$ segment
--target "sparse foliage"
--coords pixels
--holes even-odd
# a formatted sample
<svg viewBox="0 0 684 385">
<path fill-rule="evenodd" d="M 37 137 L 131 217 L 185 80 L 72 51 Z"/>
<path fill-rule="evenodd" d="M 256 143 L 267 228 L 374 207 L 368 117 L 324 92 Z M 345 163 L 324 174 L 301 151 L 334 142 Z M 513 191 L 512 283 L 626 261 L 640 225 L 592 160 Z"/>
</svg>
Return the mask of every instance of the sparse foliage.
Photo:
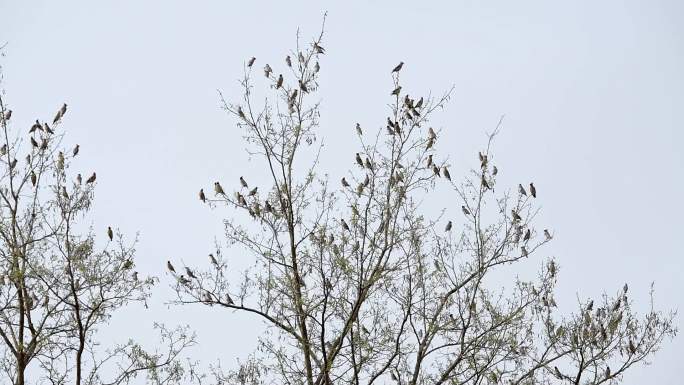
<svg viewBox="0 0 684 385">
<path fill-rule="evenodd" d="M 350 172 L 329 180 L 320 169 L 318 137 L 319 120 L 318 81 L 325 52 L 322 33 L 311 43 L 297 48 L 276 65 L 251 57 L 241 81 L 242 101 L 230 103 L 221 96 L 226 111 L 235 116 L 249 146 L 250 155 L 257 155 L 271 183 L 257 188 L 246 174 L 234 183 L 215 181 L 212 194 L 199 193 L 203 205 L 233 207 L 238 215 L 225 220 L 227 242 L 240 247 L 241 258 L 255 258 L 255 266 L 245 271 L 241 281 L 231 280 L 227 258 L 219 251 L 211 254 L 205 266 L 176 266 L 172 272 L 178 304 L 211 306 L 228 321 L 233 311 L 249 313 L 269 326 L 256 351 L 236 371 L 215 373 L 219 382 L 245 384 L 507 384 L 617 384 L 628 367 L 647 360 L 675 331 L 671 315 L 652 310 L 642 316 L 633 310 L 627 286 L 594 302 L 580 300 L 575 314 L 558 314 L 554 293 L 559 270 L 554 259 L 539 259 L 544 246 L 552 240 L 552 232 L 535 224 L 537 187 L 525 183 L 514 189 L 498 185 L 492 142 L 500 126 L 491 133 L 485 149 L 479 152 L 477 167 L 461 178 L 450 173 L 446 154 L 439 147 L 441 131 L 429 126 L 434 111 L 443 107 L 450 96 L 416 96 L 401 85 L 401 74 L 410 68 L 402 62 L 391 73 L 393 83 L 386 91 L 391 101 L 386 126 L 376 131 L 363 124 L 350 124 L 349 133 L 358 135 L 359 149 L 349 151 Z M 424 205 L 437 185 L 452 192 L 444 215 L 432 215 Z M 538 277 L 516 278 L 517 267 L 533 258 L 540 262 Z M 271 95 L 260 105 L 254 96 L 257 80 L 264 77 Z M 503 275 L 511 276 L 507 283 L 492 280 Z"/>
</svg>

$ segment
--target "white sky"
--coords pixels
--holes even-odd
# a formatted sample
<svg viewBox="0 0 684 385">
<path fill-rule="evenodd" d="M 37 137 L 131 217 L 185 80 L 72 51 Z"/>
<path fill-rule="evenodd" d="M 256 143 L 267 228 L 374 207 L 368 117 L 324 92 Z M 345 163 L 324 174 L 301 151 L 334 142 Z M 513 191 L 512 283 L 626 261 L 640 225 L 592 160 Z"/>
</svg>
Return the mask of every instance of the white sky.
<svg viewBox="0 0 684 385">
<path fill-rule="evenodd" d="M 413 93 L 439 93 L 453 84 L 456 91 L 446 110 L 435 117 L 435 125 L 445 130 L 440 145 L 449 152 L 454 170 L 476 165 L 476 153 L 484 143 L 484 131 L 493 127 L 501 114 L 506 114 L 504 129 L 494 148 L 502 174 L 499 185 L 535 182 L 543 212 L 539 220 L 556 232 L 555 240 L 545 251 L 560 261 L 559 304 L 570 309 L 577 295 L 597 297 L 603 288 L 613 293 L 627 281 L 638 306 L 647 306 L 649 284 L 655 281 L 657 307 L 681 309 L 684 302 L 684 256 L 681 250 L 684 185 L 682 178 L 684 136 L 681 115 L 684 109 L 684 1 L 456 1 L 434 2 L 372 1 L 367 2 L 155 1 L 0 1 L 0 43 L 8 42 L 2 63 L 14 124 L 28 128 L 33 120 L 50 118 L 63 101 L 70 104 L 64 126 L 68 143 L 81 143 L 81 156 L 74 166 L 98 172 L 98 188 L 93 225 L 99 230 L 111 224 L 132 237 L 139 230 L 138 269 L 163 279 L 149 311 L 133 308 L 114 318 L 115 331 L 104 338 L 144 337 L 149 322 L 160 319 L 169 324 L 190 323 L 198 331 L 201 347 L 191 353 L 206 362 L 221 359 L 226 367 L 251 350 L 256 333 L 254 318 L 196 308 L 168 308 L 163 303 L 171 298 L 163 265 L 168 258 L 204 265 L 215 237 L 222 237 L 221 221 L 231 210 L 210 211 L 195 199 L 199 187 L 209 188 L 217 178 L 230 187 L 243 173 L 258 181 L 258 163 L 249 161 L 233 120 L 218 109 L 217 87 L 232 99 L 238 96 L 237 80 L 245 60 L 252 55 L 280 69 L 300 27 L 305 41 L 318 32 L 323 10 L 329 11 L 325 44 L 328 51 L 322 63 L 322 135 L 327 146 L 322 160 L 335 181 L 353 161 L 353 125 L 358 121 L 367 127 L 379 127 L 385 119 L 391 68 L 402 59 L 404 85 Z M 632 369 L 624 384 L 679 384 L 684 342 L 679 337 L 660 351 L 651 367 Z"/>
</svg>

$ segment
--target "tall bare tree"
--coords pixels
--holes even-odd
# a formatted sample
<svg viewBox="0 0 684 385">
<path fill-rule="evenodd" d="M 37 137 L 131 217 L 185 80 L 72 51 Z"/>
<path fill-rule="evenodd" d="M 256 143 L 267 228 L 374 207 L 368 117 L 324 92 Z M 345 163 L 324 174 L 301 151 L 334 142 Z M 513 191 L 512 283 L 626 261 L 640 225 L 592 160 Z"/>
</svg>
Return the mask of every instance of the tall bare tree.
<svg viewBox="0 0 684 385">
<path fill-rule="evenodd" d="M 253 155 L 257 154 L 271 183 L 257 188 L 247 175 L 234 182 L 214 181 L 214 187 L 200 190 L 200 200 L 210 207 L 226 206 L 235 208 L 237 215 L 224 221 L 228 243 L 240 246 L 256 262 L 238 281 L 222 253 L 211 254 L 205 266 L 183 266 L 172 260 L 168 264 L 178 304 L 211 306 L 226 317 L 235 311 L 251 314 L 269 326 L 253 355 L 235 371 L 217 374 L 218 382 L 246 384 L 526 384 L 589 384 L 618 383 L 627 369 L 651 356 L 666 338 L 674 337 L 673 314 L 650 310 L 642 316 L 633 309 L 627 285 L 597 300 L 580 299 L 576 313 L 560 314 L 553 294 L 559 270 L 554 259 L 541 260 L 537 277 L 515 278 L 522 263 L 539 256 L 543 247 L 552 240 L 552 233 L 536 225 L 536 186 L 524 184 L 511 191 L 497 182 L 499 172 L 491 145 L 499 127 L 493 130 L 472 171 L 458 178 L 450 173 L 446 155 L 439 148 L 441 132 L 429 126 L 432 113 L 446 104 L 450 91 L 439 97 L 409 93 L 399 80 L 408 67 L 401 63 L 391 71 L 390 104 L 385 128 L 373 131 L 360 123 L 348 130 L 358 136 L 359 148 L 350 151 L 348 173 L 330 181 L 320 169 L 317 140 L 319 126 L 318 81 L 324 52 L 322 33 L 309 44 L 300 45 L 276 65 L 250 58 L 241 81 L 243 99 L 233 104 L 222 98 L 225 110 L 235 116 Z M 424 202 L 430 199 L 437 184 L 452 190 L 443 214 L 431 214 Z M 269 96 L 263 104 L 256 102 L 255 84 L 264 74 Z M 492 277 L 511 277 L 504 285 Z"/>
<path fill-rule="evenodd" d="M 131 302 L 145 303 L 156 279 L 141 276 L 135 271 L 134 252 L 135 241 L 126 243 L 122 235 L 110 228 L 101 230 L 107 242 L 96 242 L 94 231 L 83 223 L 93 203 L 97 174 L 85 169 L 82 174 L 71 171 L 71 161 L 79 155 L 80 145 L 65 146 L 61 127 L 69 109 L 64 103 L 50 121 L 35 120 L 28 128 L 14 129 L 16 120 L 26 119 L 25 115 L 13 112 L 5 102 L 4 94 L 0 94 L 0 122 L 2 130 L 0 153 L 0 336 L 0 368 L 15 385 L 34 383 L 69 384 L 123 384 L 145 372 L 150 384 L 178 383 L 184 374 L 184 368 L 179 359 L 179 353 L 194 342 L 194 337 L 184 329 L 170 330 L 161 325 L 157 325 L 161 338 L 159 348 L 149 353 L 131 339 L 106 351 L 101 348 L 97 338 L 97 328 L 106 324 L 113 313 Z"/>
</svg>

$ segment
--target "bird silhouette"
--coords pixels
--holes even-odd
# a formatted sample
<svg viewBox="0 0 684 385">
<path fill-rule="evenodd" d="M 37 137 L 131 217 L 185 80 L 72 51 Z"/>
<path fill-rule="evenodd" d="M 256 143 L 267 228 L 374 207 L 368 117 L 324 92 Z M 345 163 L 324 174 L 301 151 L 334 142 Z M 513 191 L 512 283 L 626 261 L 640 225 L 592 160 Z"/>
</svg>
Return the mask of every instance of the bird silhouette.
<svg viewBox="0 0 684 385">
<path fill-rule="evenodd" d="M 10 170 L 13 170 L 16 166 L 17 162 L 18 162 L 16 158 L 15 158 L 10 162 L 9 167 L 10 165 Z"/>
<path fill-rule="evenodd" d="M 284 75 L 280 74 L 277 80 L 276 85 L 276 89 L 279 89 L 283 84 L 283 76 Z"/>
<path fill-rule="evenodd" d="M 362 129 L 359 123 L 356 123 L 356 131 L 358 135 L 362 135 L 363 133 Z"/>
<path fill-rule="evenodd" d="M 398 95 L 400 94 L 402 87 L 403 86 L 399 86 L 395 88 L 391 93 L 391 95 L 399 96 Z"/>
<path fill-rule="evenodd" d="M 195 279 L 197 278 L 193 271 L 188 267 L 186 265 L 185 269 L 187 274 L 190 278 Z"/>
<path fill-rule="evenodd" d="M 496 176 L 498 172 L 498 170 L 496 166 L 493 166 L 492 171 L 492 175 Z"/>
<path fill-rule="evenodd" d="M 515 210 L 511 210 L 512 217 L 514 221 L 520 221 L 522 219 L 519 215 Z"/>
<path fill-rule="evenodd" d="M 450 182 L 451 180 L 450 174 L 446 166 L 444 166 L 443 169 L 443 174 Z"/>
<path fill-rule="evenodd" d="M 53 125 L 60 121 L 66 112 L 67 108 L 67 104 L 65 102 L 60 109 L 56 114 L 53 120 Z"/>
<path fill-rule="evenodd" d="M 462 206 L 462 211 L 465 215 L 469 215 L 471 214 L 467 207 L 463 205 Z"/>
<path fill-rule="evenodd" d="M 40 146 L 39 145 L 38 142 L 33 138 L 35 137 L 30 137 L 30 140 L 32 147 L 36 148 Z"/>
<path fill-rule="evenodd" d="M 217 195 L 225 195 L 225 193 L 222 187 L 218 181 L 214 183 L 214 190 Z"/>
<path fill-rule="evenodd" d="M 529 228 L 528 228 L 525 233 L 523 239 L 523 241 L 527 241 L 529 240 L 531 236 L 531 232 Z"/>
<path fill-rule="evenodd" d="M 91 184 L 95 182 L 96 180 L 96 174 L 94 171 L 93 173 L 86 181 L 87 184 Z"/>
<path fill-rule="evenodd" d="M 403 67 L 404 63 L 403 61 L 401 62 L 395 67 L 394 68 L 392 71 L 392 73 L 398 73 Z"/>
<path fill-rule="evenodd" d="M 544 229 L 543 233 L 544 233 L 546 239 L 548 240 L 552 239 L 552 236 L 547 229 Z"/>
<path fill-rule="evenodd" d="M 356 163 L 363 168 L 364 166 L 363 161 L 359 153 L 356 153 L 355 156 Z"/>
<path fill-rule="evenodd" d="M 481 178 L 481 183 L 482 187 L 486 189 L 490 189 L 490 186 L 486 179 L 486 178 L 483 174 Z"/>
<path fill-rule="evenodd" d="M 254 63 L 256 59 L 257 58 L 253 57 L 251 58 L 250 58 L 247 65 L 251 68 Z"/>
<path fill-rule="evenodd" d="M 12 114 L 12 110 L 7 110 L 7 111 L 4 116 L 5 121 L 9 121 L 11 118 Z"/>
<path fill-rule="evenodd" d="M 199 194 L 199 198 L 202 202 L 206 202 L 206 197 L 204 192 L 203 189 L 200 189 Z"/>
<path fill-rule="evenodd" d="M 373 167 L 371 162 L 369 158 L 367 156 L 365 160 L 365 165 L 369 170 L 373 171 Z"/>
<path fill-rule="evenodd" d="M 433 173 L 439 177 L 440 177 L 440 170 L 437 166 L 433 164 Z"/>
<path fill-rule="evenodd" d="M 341 219 L 340 221 L 342 226 L 346 231 L 350 231 L 350 229 L 348 225 L 344 219 Z"/>
<path fill-rule="evenodd" d="M 534 183 L 530 183 L 530 192 L 532 196 L 532 197 L 536 198 L 537 194 L 536 193 L 536 189 L 534 185 L 532 184 Z"/>
<path fill-rule="evenodd" d="M 272 69 L 269 64 L 266 64 L 264 68 L 264 73 L 267 78 L 270 77 L 271 72 L 272 74 Z"/>
<path fill-rule="evenodd" d="M 255 187 L 251 190 L 249 192 L 248 196 L 253 196 L 257 194 L 258 190 L 258 187 L 259 186 Z"/>
<path fill-rule="evenodd" d="M 292 66 L 291 57 L 288 55 L 285 60 L 288 67 L 291 67 Z"/>
<path fill-rule="evenodd" d="M 313 45 L 314 50 L 319 54 L 323 54 L 325 53 L 325 49 L 316 42 L 314 42 Z"/>
<path fill-rule="evenodd" d="M 113 234 L 114 236 L 112 228 L 109 226 L 108 225 L 107 231 L 107 235 L 110 241 L 114 240 L 113 239 Z"/>
<path fill-rule="evenodd" d="M 316 62 L 314 65 L 314 72 L 317 73 L 320 71 L 320 67 L 319 62 Z"/>
<path fill-rule="evenodd" d="M 167 268 L 170 272 L 175 273 L 177 272 L 175 270 L 174 267 L 170 261 L 167 261 Z"/>
<path fill-rule="evenodd" d="M 42 131 L 43 129 L 42 125 L 40 124 L 39 120 L 36 120 L 34 124 L 31 127 L 29 131 L 29 133 L 32 133 L 38 130 Z"/>
<path fill-rule="evenodd" d="M 31 174 L 31 182 L 33 186 L 35 186 L 37 182 L 37 177 L 34 171 L 32 169 Z"/>
<path fill-rule="evenodd" d="M 520 183 L 519 186 L 519 193 L 522 195 L 527 196 L 527 194 L 524 188 Z"/>
<path fill-rule="evenodd" d="M 433 156 L 431 153 L 429 156 L 428 154 L 427 163 L 427 167 L 431 167 L 433 163 Z"/>
<path fill-rule="evenodd" d="M 269 201 L 265 201 L 265 211 L 269 213 L 272 213 L 273 211 L 273 209 Z"/>
<path fill-rule="evenodd" d="M 72 152 L 72 153 L 74 157 L 78 155 L 80 149 L 80 145 L 78 144 L 76 144 Z"/>
<path fill-rule="evenodd" d="M 452 227 L 452 221 L 448 221 L 448 222 L 445 228 L 445 232 L 447 232 L 451 231 Z"/>
<path fill-rule="evenodd" d="M 239 179 L 241 184 L 243 188 L 248 188 L 248 185 L 244 178 L 241 175 Z"/>
<path fill-rule="evenodd" d="M 214 255 L 210 253 L 209 256 L 210 263 L 214 264 L 214 265 L 218 266 L 218 262 L 214 256 Z"/>
<path fill-rule="evenodd" d="M 347 182 L 345 177 L 344 176 L 341 180 L 341 185 L 342 183 L 343 187 L 348 187 L 350 186 L 348 182 Z"/>
</svg>

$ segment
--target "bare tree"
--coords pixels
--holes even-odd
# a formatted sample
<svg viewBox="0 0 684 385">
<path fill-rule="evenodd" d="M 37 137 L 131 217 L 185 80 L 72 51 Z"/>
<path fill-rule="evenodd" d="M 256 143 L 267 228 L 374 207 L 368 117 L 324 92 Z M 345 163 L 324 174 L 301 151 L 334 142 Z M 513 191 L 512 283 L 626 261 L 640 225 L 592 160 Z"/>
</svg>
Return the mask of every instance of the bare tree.
<svg viewBox="0 0 684 385">
<path fill-rule="evenodd" d="M 539 255 L 541 248 L 552 240 L 551 232 L 536 225 L 536 186 L 524 183 L 510 191 L 497 184 L 498 171 L 491 145 L 500 127 L 493 129 L 473 171 L 457 180 L 450 172 L 446 155 L 438 147 L 441 132 L 430 127 L 430 116 L 448 102 L 450 91 L 441 96 L 415 96 L 402 88 L 400 74 L 407 70 L 401 62 L 391 73 L 393 83 L 387 92 L 391 100 L 385 127 L 375 131 L 356 123 L 359 148 L 349 153 L 350 172 L 331 181 L 320 171 L 317 131 L 319 126 L 318 81 L 324 51 L 322 34 L 303 47 L 298 36 L 296 49 L 276 66 L 250 58 L 241 81 L 242 101 L 231 103 L 222 98 L 225 110 L 235 116 L 249 146 L 250 154 L 261 160 L 271 183 L 257 188 L 246 175 L 234 184 L 216 181 L 213 188 L 200 190 L 200 200 L 210 207 L 229 206 L 242 215 L 225 220 L 226 239 L 256 260 L 239 280 L 228 268 L 228 261 L 220 252 L 212 253 L 205 267 L 166 264 L 175 279 L 176 304 L 205 305 L 220 310 L 247 312 L 269 325 L 255 353 L 234 372 L 215 371 L 218 382 L 246 384 L 362 384 L 385 383 L 410 384 L 587 384 L 618 383 L 629 366 L 646 361 L 666 339 L 674 336 L 673 315 L 652 309 L 642 316 L 633 310 L 627 286 L 596 300 L 579 300 L 577 313 L 559 314 L 553 294 L 559 270 L 554 259 L 543 260 L 537 277 L 515 278 L 521 264 Z M 442 214 L 431 214 L 425 204 L 437 184 L 451 188 L 451 198 Z M 262 105 L 255 100 L 255 78 L 265 76 L 269 96 Z M 494 281 L 494 277 L 509 277 L 508 282 Z"/>
<path fill-rule="evenodd" d="M 61 126 L 67 114 L 67 105 L 63 104 L 49 122 L 37 120 L 25 131 L 12 128 L 21 114 L 15 114 L 4 101 L 4 94 L 0 94 L 0 121 L 2 129 L 0 160 L 0 329 L 2 359 L 0 367 L 15 385 L 43 382 L 54 384 L 123 384 L 143 373 L 148 374 L 148 383 L 178 383 L 184 374 L 184 369 L 179 360 L 179 353 L 194 342 L 194 337 L 183 328 L 173 330 L 157 325 L 161 338 L 160 349 L 149 353 L 132 340 L 104 351 L 97 339 L 97 328 L 106 324 L 115 311 L 133 302 L 145 303 L 156 280 L 151 277 L 141 277 L 134 269 L 135 241 L 127 243 L 121 235 L 110 227 L 102 231 L 108 241 L 98 244 L 92 229 L 83 224 L 93 203 L 97 174 L 91 171 L 80 174 L 70 170 L 72 160 L 79 156 L 80 145 L 65 146 Z"/>
</svg>

